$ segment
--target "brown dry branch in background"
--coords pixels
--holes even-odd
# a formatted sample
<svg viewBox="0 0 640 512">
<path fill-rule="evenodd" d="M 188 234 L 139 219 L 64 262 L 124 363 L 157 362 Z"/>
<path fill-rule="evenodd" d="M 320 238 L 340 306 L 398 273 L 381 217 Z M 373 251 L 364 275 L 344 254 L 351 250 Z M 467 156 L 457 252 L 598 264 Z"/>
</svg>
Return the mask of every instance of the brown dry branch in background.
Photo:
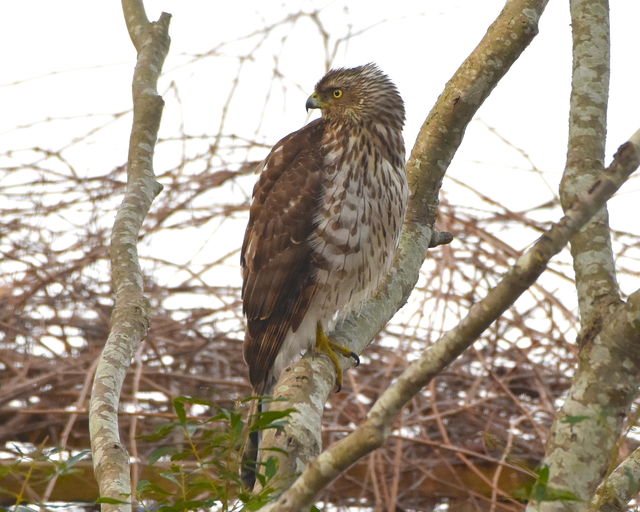
<svg viewBox="0 0 640 512">
<path fill-rule="evenodd" d="M 124 153 L 114 165 L 95 162 L 88 172 L 78 155 L 81 147 L 115 126 L 126 133 L 131 113 L 121 112 L 108 116 L 87 116 L 79 126 L 65 120 L 45 119 L 37 127 L 55 129 L 70 126 L 68 143 L 56 149 L 40 145 L 0 151 L 0 428 L 2 465 L 21 460 L 25 454 L 56 447 L 71 455 L 88 447 L 88 400 L 95 365 L 108 334 L 113 303 L 108 256 L 110 230 L 114 213 L 125 191 Z M 523 505 L 511 496 L 531 480 L 531 471 L 540 462 L 558 398 L 568 389 L 576 358 L 576 324 L 571 266 L 566 252 L 552 262 L 547 273 L 478 340 L 401 411 L 389 442 L 356 465 L 319 496 L 323 503 L 383 510 L 428 510 L 445 503 L 452 510 L 522 511 Z M 274 141 L 261 139 L 259 126 L 245 135 L 227 132 L 224 117 L 233 114 L 233 91 L 224 100 L 223 117 L 209 133 L 189 133 L 184 127 L 159 139 L 157 150 L 178 154 L 170 166 L 156 161 L 157 180 L 164 185 L 141 229 L 139 246 L 145 293 L 150 303 L 150 330 L 128 371 L 120 401 L 120 433 L 130 453 L 140 462 L 133 465 L 134 481 L 146 473 L 145 461 L 158 443 L 139 438 L 173 417 L 170 401 L 181 394 L 205 398 L 230 408 L 250 391 L 241 354 L 242 329 L 238 247 L 219 240 L 220 233 L 243 229 L 256 162 Z M 529 211 L 512 211 L 477 190 L 473 203 L 456 204 L 456 192 L 466 187 L 452 179 L 444 179 L 437 228 L 453 233 L 454 243 L 430 250 L 411 300 L 363 353 L 361 366 L 346 373 L 343 392 L 331 396 L 324 415 L 323 444 L 329 446 L 359 425 L 377 396 L 426 348 L 466 316 L 470 307 L 494 287 L 526 240 L 535 239 L 561 211 L 557 198 Z M 53 485 L 42 477 L 52 468 L 42 460 L 24 492 L 29 501 L 93 501 L 98 495 L 88 464 L 79 463 L 77 473 L 60 476 Z M 619 281 L 638 278 L 637 235 L 612 232 Z M 306 15 L 316 20 L 330 60 L 338 43 L 354 35 L 329 36 L 317 16 L 300 13 L 280 22 L 287 25 Z M 13 503 L 22 483 L 15 475 L 0 481 L 0 507 Z M 217 58 L 223 49 L 217 48 L 185 60 L 184 68 Z M 291 86 L 279 72 L 276 54 L 271 95 Z M 263 44 L 273 26 L 250 35 L 256 45 Z M 622 454 L 635 448 L 634 439 L 625 438 L 618 447 Z M 217 240 L 214 258 L 201 257 L 211 240 Z M 179 99 L 179 85 L 172 83 L 162 94 Z M 237 82 L 250 60 L 239 56 Z M 168 250 L 179 239 L 180 251 Z M 539 172 L 523 168 L 513 172 Z"/>
<path fill-rule="evenodd" d="M 56 156 L 2 170 L 4 183 L 13 180 L 19 168 L 23 182 L 1 186 L 1 193 L 13 206 L 3 209 L 1 347 L 0 421 L 4 453 L 13 459 L 19 455 L 12 446 L 56 446 L 74 451 L 88 447 L 87 411 L 93 366 L 107 336 L 112 302 L 107 259 L 108 229 L 102 212 L 113 210 L 115 198 L 122 196 L 124 170 L 120 166 L 89 180 L 80 180 L 72 168 L 55 170 Z M 429 392 L 414 398 L 399 418 L 401 435 L 371 456 L 322 496 L 333 504 L 395 502 L 407 509 L 446 499 L 466 499 L 470 492 L 479 503 L 489 500 L 496 473 L 508 493 L 523 482 L 522 464 L 532 468 L 541 457 L 546 430 L 553 416 L 553 403 L 568 386 L 567 369 L 573 366 L 574 314 L 557 299 L 558 280 L 541 281 L 528 292 L 527 300 L 511 308 L 475 345 L 434 381 Z M 121 403 L 121 429 L 131 451 L 144 461 L 155 445 L 136 439 L 170 417 L 171 399 L 180 395 L 205 397 L 227 407 L 250 391 L 240 349 L 243 332 L 238 287 L 220 287 L 205 275 L 210 267 L 195 268 L 158 256 L 142 256 L 146 294 L 151 304 L 151 329 L 125 380 Z M 470 305 L 495 284 L 515 249 L 494 235 L 525 219 L 533 233 L 545 225 L 521 212 L 508 211 L 487 201 L 477 203 L 486 213 L 448 203 L 445 197 L 441 204 L 439 227 L 454 234 L 454 244 L 432 250 L 415 294 L 398 319 L 389 324 L 364 355 L 361 365 L 348 373 L 344 392 L 332 396 L 325 415 L 325 447 L 361 422 L 370 404 L 420 351 L 466 313 Z M 149 236 L 187 229 L 212 230 L 219 223 L 232 222 L 247 210 L 247 202 L 228 201 L 227 187 L 242 181 L 254 167 L 239 162 L 235 169 L 219 167 L 196 173 L 182 171 L 183 165 L 158 174 L 158 180 L 172 191 L 158 195 L 141 233 L 142 247 Z M 237 248 L 229 248 L 227 257 L 210 265 L 225 268 L 237 262 Z M 209 209 L 189 207 L 197 197 L 210 201 Z M 567 265 L 560 262 L 551 267 L 561 277 L 568 273 Z M 56 204 L 46 205 L 52 190 L 58 192 Z M 616 238 L 628 245 L 631 237 L 622 233 Z M 88 221 L 72 221 L 82 211 Z M 176 283 L 167 278 L 184 274 Z M 179 227 L 169 220 L 181 217 Z M 553 354 L 553 365 L 544 355 Z"/>
<path fill-rule="evenodd" d="M 0 359 L 4 367 L 0 387 L 0 429 L 6 455 L 17 457 L 11 444 L 55 446 L 75 450 L 88 447 L 87 410 L 93 367 L 108 333 L 112 301 L 107 260 L 108 230 L 103 212 L 112 210 L 123 191 L 124 168 L 118 167 L 87 181 L 75 177 L 73 168 L 54 170 L 55 156 L 26 166 L 4 167 L 2 184 L 12 179 L 20 168 L 22 183 L 1 186 L 1 194 L 14 205 L 3 209 L 2 268 L 2 341 Z M 575 333 L 565 328 L 575 321 L 572 311 L 556 307 L 555 284 L 540 284 L 530 292 L 529 304 L 512 308 L 470 352 L 464 354 L 447 372 L 436 379 L 430 393 L 415 398 L 400 417 L 403 435 L 375 454 L 323 496 L 329 501 L 389 503 L 391 499 L 410 507 L 442 499 L 431 492 L 435 489 L 447 496 L 466 498 L 469 480 L 478 484 L 476 500 L 489 500 L 492 479 L 508 443 L 510 460 L 525 460 L 532 466 L 541 456 L 544 431 L 553 415 L 553 400 L 568 386 L 566 371 L 574 356 L 565 350 Z M 121 430 L 131 450 L 144 460 L 155 446 L 136 439 L 170 417 L 170 399 L 180 395 L 202 396 L 228 407 L 250 391 L 240 348 L 243 334 L 238 287 L 219 287 L 204 275 L 210 268 L 189 268 L 166 257 L 142 256 L 146 294 L 151 304 L 151 329 L 125 380 L 121 403 Z M 485 202 L 486 214 L 480 219 L 474 210 L 451 205 L 445 198 L 441 205 L 440 228 L 454 233 L 454 244 L 432 250 L 415 295 L 399 319 L 391 323 L 364 355 L 361 366 L 347 373 L 344 392 L 332 396 L 325 417 L 326 446 L 361 422 L 370 404 L 423 348 L 446 330 L 444 323 L 460 319 L 474 301 L 495 283 L 507 264 L 505 256 L 515 249 L 491 235 L 526 217 L 524 213 L 505 211 Z M 244 180 L 254 166 L 240 163 L 235 169 L 213 168 L 190 174 L 177 167 L 158 174 L 158 180 L 172 191 L 158 195 L 141 233 L 142 247 L 148 237 L 186 229 L 212 230 L 218 223 L 231 222 L 247 210 L 247 202 L 227 201 L 226 187 Z M 228 257 L 210 265 L 226 268 L 237 263 L 237 248 L 229 248 Z M 189 207 L 197 196 L 210 201 L 209 209 Z M 543 362 L 542 354 L 552 352 L 556 356 L 553 367 Z M 62 222 L 75 216 L 84 211 L 89 221 Z M 513 473 L 521 462 L 508 462 L 502 473 Z M 45 205 L 54 188 L 59 195 L 56 204 Z M 545 223 L 529 220 L 534 233 Z M 514 440 L 511 422 L 522 432 Z M 186 275 L 177 282 L 166 282 L 177 274 Z M 566 274 L 566 266 L 556 265 L 556 272 Z M 169 220 L 181 217 L 179 227 Z"/>
</svg>

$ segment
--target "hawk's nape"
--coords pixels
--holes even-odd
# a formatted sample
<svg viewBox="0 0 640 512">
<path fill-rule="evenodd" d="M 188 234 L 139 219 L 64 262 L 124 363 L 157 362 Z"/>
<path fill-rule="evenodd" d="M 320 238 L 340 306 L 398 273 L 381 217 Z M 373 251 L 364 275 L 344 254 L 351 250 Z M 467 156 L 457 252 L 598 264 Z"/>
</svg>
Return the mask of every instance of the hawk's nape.
<svg viewBox="0 0 640 512">
<path fill-rule="evenodd" d="M 322 117 L 280 140 L 265 159 L 255 188 L 241 254 L 243 277 L 243 310 L 247 323 L 243 354 L 249 367 L 250 380 L 256 394 L 268 393 L 283 369 L 304 351 L 317 345 L 332 356 L 340 385 L 342 374 L 334 349 L 349 355 L 348 350 L 323 340 L 325 331 L 332 329 L 337 319 L 357 307 L 374 293 L 388 272 L 395 253 L 406 208 L 408 190 L 404 167 L 404 145 L 402 136 L 404 106 L 396 87 L 374 64 L 331 70 L 317 84 L 305 106 L 322 110 Z"/>
</svg>

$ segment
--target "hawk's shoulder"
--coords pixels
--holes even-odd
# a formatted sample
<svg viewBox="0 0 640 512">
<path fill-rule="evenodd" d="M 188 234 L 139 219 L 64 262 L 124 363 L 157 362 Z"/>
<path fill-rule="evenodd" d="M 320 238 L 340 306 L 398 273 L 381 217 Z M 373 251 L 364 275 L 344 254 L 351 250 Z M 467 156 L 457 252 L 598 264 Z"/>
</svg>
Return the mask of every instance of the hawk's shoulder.
<svg viewBox="0 0 640 512">
<path fill-rule="evenodd" d="M 287 186 L 295 180 L 300 184 L 309 173 L 322 165 L 323 153 L 321 145 L 326 123 L 321 118 L 308 124 L 299 130 L 287 135 L 275 144 L 269 154 L 261 164 L 262 168 L 259 179 L 254 188 L 252 204 L 252 214 L 254 208 L 267 202 L 272 193 L 277 193 L 277 200 L 284 200 L 289 192 L 287 188 L 282 189 L 282 185 Z M 279 186 L 277 190 L 273 189 L 275 184 Z"/>
<path fill-rule="evenodd" d="M 247 330 L 244 350 L 253 386 L 264 381 L 289 329 L 296 330 L 303 318 L 315 291 L 314 268 L 309 238 L 313 231 L 320 202 L 324 153 L 322 145 L 325 123 L 321 118 L 282 138 L 273 148 L 262 164 L 262 172 L 254 188 L 249 220 L 241 252 L 241 261 L 243 273 L 243 310 L 247 320 Z"/>
</svg>

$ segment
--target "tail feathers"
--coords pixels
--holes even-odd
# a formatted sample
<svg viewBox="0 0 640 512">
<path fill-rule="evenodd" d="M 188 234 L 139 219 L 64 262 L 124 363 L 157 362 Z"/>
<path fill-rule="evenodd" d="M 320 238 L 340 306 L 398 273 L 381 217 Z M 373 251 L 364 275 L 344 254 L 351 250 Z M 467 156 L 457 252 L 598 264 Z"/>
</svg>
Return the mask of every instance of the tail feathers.
<svg viewBox="0 0 640 512">
<path fill-rule="evenodd" d="M 241 477 L 244 484 L 247 489 L 253 489 L 256 481 L 256 477 L 259 445 L 260 443 L 260 431 L 251 431 L 248 436 L 241 459 Z M 249 426 L 255 421 L 257 413 L 263 409 L 263 405 L 262 400 L 256 399 L 250 406 L 247 422 Z"/>
<path fill-rule="evenodd" d="M 250 433 L 242 458 L 241 477 L 244 484 L 247 489 L 253 489 L 256 481 L 257 461 L 260 437 L 258 430 Z"/>
</svg>

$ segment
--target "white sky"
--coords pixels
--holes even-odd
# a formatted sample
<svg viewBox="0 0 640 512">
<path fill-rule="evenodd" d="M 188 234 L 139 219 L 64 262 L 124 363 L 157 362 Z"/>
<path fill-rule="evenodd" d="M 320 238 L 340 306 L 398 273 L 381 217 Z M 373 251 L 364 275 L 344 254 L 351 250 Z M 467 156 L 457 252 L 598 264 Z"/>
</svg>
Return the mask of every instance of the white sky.
<svg viewBox="0 0 640 512">
<path fill-rule="evenodd" d="M 183 108 L 179 108 L 172 93 L 165 94 L 166 107 L 160 136 L 174 134 L 176 124 L 182 120 L 188 133 L 217 133 L 222 108 L 238 66 L 237 55 L 250 55 L 227 117 L 224 132 L 248 136 L 271 144 L 308 121 L 304 101 L 324 71 L 326 54 L 318 31 L 309 18 L 275 30 L 258 50 L 250 51 L 256 38 L 221 46 L 220 55 L 186 66 L 190 55 L 204 53 L 224 42 L 235 40 L 298 9 L 309 12 L 321 8 L 319 18 L 332 36 L 329 46 L 352 25 L 353 33 L 374 26 L 339 47 L 332 65 L 344 67 L 374 61 L 396 82 L 407 107 L 406 142 L 409 151 L 422 122 L 450 76 L 477 43 L 504 4 L 499 0 L 448 0 L 376 2 L 361 0 L 349 1 L 347 13 L 342 2 L 260 1 L 215 2 L 199 0 L 146 0 L 149 17 L 155 20 L 163 9 L 173 14 L 170 31 L 173 42 L 159 89 L 164 91 L 175 82 Z M 88 124 L 86 120 L 48 124 L 16 130 L 12 128 L 50 117 L 80 116 L 89 113 L 110 113 L 130 109 L 130 84 L 135 56 L 122 19 L 120 2 L 92 0 L 22 0 L 8 4 L 0 21 L 0 40 L 3 50 L 0 88 L 0 150 L 37 146 L 55 149 Z M 448 173 L 519 211 L 554 198 L 564 164 L 571 58 L 571 46 L 568 1 L 551 1 L 540 23 L 540 34 L 482 107 Z M 638 63 L 640 2 L 636 0 L 612 0 L 612 69 L 607 162 L 619 144 L 640 127 L 639 72 Z M 69 151 L 82 173 L 101 173 L 125 160 L 129 120 Z M 612 204 L 612 226 L 640 233 L 636 204 L 640 198 L 637 181 L 628 183 Z M 521 172 L 530 164 L 486 128 L 494 127 L 501 135 L 526 152 L 542 173 Z M 262 122 L 262 112 L 270 86 L 275 53 L 279 55 L 279 68 L 286 77 L 273 88 Z M 176 154 L 158 152 L 154 163 L 158 173 L 175 163 Z M 472 200 L 457 188 L 455 202 Z M 224 232 L 235 244 L 242 233 Z M 266 151 L 251 156 L 259 159 Z M 522 246 L 532 241 L 523 237 Z"/>
<path fill-rule="evenodd" d="M 264 23 L 281 19 L 296 6 L 307 12 L 325 5 L 319 16 L 328 29 L 341 34 L 350 22 L 355 32 L 386 19 L 390 20 L 351 40 L 336 56 L 335 65 L 354 65 L 375 60 L 399 86 L 407 105 L 408 116 L 405 134 L 409 148 L 420 125 L 448 78 L 481 37 L 504 3 L 499 0 L 450 0 L 375 2 L 349 1 L 349 14 L 345 14 L 341 2 L 298 2 L 246 1 L 222 3 L 198 0 L 146 0 L 147 10 L 154 20 L 162 9 L 174 14 L 171 25 L 172 45 L 163 83 L 173 79 L 185 90 L 181 100 L 204 104 L 227 95 L 235 63 L 230 58 L 209 59 L 209 69 L 188 77 L 174 68 L 185 60 L 179 54 L 204 52 L 222 42 L 243 36 Z M 129 85 L 134 53 L 122 20 L 120 3 L 94 0 L 23 0 L 11 3 L 0 23 L 3 52 L 0 80 L 0 134 L 17 125 L 49 116 L 65 116 L 127 109 L 129 102 Z M 482 108 L 479 116 L 518 146 L 526 149 L 544 170 L 559 169 L 563 164 L 570 58 L 570 32 L 567 1 L 551 1 L 541 21 L 540 34 Z M 635 0 L 612 0 L 612 64 L 609 153 L 640 125 L 640 104 L 637 93 L 640 72 L 637 65 L 637 49 L 640 45 L 637 21 L 640 17 L 640 3 Z M 318 32 L 308 19 L 280 35 L 290 37 L 281 58 L 281 67 L 301 89 L 288 90 L 286 116 L 278 115 L 275 123 L 267 123 L 261 135 L 271 142 L 305 123 L 304 100 L 324 70 L 324 56 Z M 256 61 L 244 85 L 247 110 L 255 106 L 251 99 L 262 100 L 269 83 L 260 83 L 260 72 L 269 71 L 273 64 L 271 53 L 279 42 L 280 34 L 265 49 L 254 56 Z M 199 108 L 191 121 L 194 129 L 213 131 L 218 119 Z M 229 119 L 231 127 L 240 132 L 247 125 L 249 112 Z M 464 146 L 477 143 L 472 125 Z M 19 86 L 4 85 L 27 78 L 35 78 Z M 36 78 L 50 72 L 66 72 L 47 78 Z M 242 53 L 239 44 L 229 54 Z M 0 145 L 12 144 L 1 137 Z"/>
</svg>

